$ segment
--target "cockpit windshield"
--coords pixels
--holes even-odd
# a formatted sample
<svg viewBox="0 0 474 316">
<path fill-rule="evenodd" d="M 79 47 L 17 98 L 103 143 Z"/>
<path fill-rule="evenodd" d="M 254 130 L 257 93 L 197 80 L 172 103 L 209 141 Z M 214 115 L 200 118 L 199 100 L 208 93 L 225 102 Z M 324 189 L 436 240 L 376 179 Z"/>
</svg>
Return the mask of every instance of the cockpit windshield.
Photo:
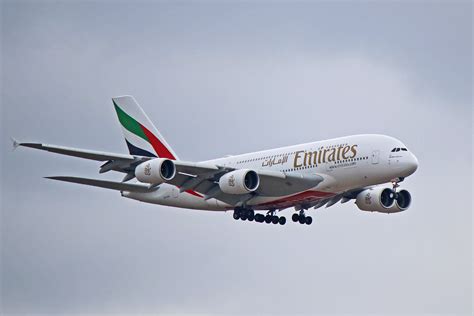
<svg viewBox="0 0 474 316">
<path fill-rule="evenodd" d="M 408 151 L 407 148 L 394 148 L 390 151 L 392 152 L 407 151 Z"/>
</svg>

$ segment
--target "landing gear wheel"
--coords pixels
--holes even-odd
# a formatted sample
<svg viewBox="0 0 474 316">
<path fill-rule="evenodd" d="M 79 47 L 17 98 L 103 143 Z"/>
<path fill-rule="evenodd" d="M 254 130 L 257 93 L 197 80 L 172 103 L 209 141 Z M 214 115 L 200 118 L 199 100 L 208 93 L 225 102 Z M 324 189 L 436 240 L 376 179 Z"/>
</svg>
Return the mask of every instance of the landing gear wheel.
<svg viewBox="0 0 474 316">
<path fill-rule="evenodd" d="M 295 213 L 292 215 L 292 221 L 294 222 L 298 222 L 299 218 L 299 214 Z"/>
<path fill-rule="evenodd" d="M 234 219 L 236 220 L 240 219 L 240 212 L 236 211 L 234 211 L 233 216 Z"/>
<path fill-rule="evenodd" d="M 266 215 L 265 218 L 265 222 L 268 224 L 272 222 L 272 216 L 270 215 Z"/>
<path fill-rule="evenodd" d="M 280 217 L 278 221 L 280 225 L 285 225 L 286 221 L 286 218 L 282 216 L 283 217 Z"/>
<path fill-rule="evenodd" d="M 242 221 L 246 221 L 247 219 L 247 214 L 246 216 L 245 212 L 242 212 L 241 216 L 240 214 L 240 218 Z"/>
<path fill-rule="evenodd" d="M 306 216 L 304 214 L 300 214 L 299 217 L 298 221 L 299 221 L 300 224 L 305 224 L 306 220 Z"/>
<path fill-rule="evenodd" d="M 250 221 L 253 221 L 255 217 L 254 214 L 254 212 L 253 211 L 249 211 L 247 215 L 247 219 Z"/>
<path fill-rule="evenodd" d="M 278 224 L 279 220 L 279 217 L 277 216 L 272 216 L 272 223 L 274 224 Z"/>
<path fill-rule="evenodd" d="M 312 217 L 311 216 L 307 216 L 305 219 L 305 222 L 307 225 L 311 225 L 312 221 Z"/>
<path fill-rule="evenodd" d="M 264 215 L 260 214 L 255 214 L 255 221 L 260 223 L 264 222 L 265 218 Z"/>
</svg>

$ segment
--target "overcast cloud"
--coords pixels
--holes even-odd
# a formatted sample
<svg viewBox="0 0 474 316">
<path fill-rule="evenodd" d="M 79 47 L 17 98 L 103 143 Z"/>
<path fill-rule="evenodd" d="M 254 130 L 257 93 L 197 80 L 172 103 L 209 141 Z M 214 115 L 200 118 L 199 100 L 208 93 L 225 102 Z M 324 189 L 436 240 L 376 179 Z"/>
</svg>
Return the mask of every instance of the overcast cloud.
<svg viewBox="0 0 474 316">
<path fill-rule="evenodd" d="M 285 2 L 154 2 L 139 3 L 6 1 L 2 3 L 1 208 L 1 309 L 3 313 L 37 313 L 286 314 L 443 314 L 472 315 L 472 2 L 456 2 Z M 9 138 L 123 153 L 126 147 L 109 97 L 132 93 L 182 159 L 194 161 L 358 133 L 381 133 L 400 138 L 421 162 L 418 171 L 401 185 L 413 194 L 413 205 L 408 211 L 392 215 L 364 213 L 351 203 L 311 212 L 315 221 L 310 227 L 289 223 L 283 227 L 234 221 L 230 213 L 202 212 L 150 205 L 122 198 L 118 192 L 44 180 L 43 176 L 66 175 L 97 177 L 98 163 L 20 148 L 12 152 Z M 99 177 L 118 180 L 122 176 L 108 173 Z"/>
</svg>

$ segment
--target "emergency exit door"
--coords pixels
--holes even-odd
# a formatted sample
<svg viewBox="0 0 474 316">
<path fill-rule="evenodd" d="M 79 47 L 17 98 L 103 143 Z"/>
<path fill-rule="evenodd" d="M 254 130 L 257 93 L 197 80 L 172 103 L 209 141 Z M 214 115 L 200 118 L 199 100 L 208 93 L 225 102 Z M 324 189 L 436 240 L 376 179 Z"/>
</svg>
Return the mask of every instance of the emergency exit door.
<svg viewBox="0 0 474 316">
<path fill-rule="evenodd" d="M 377 164 L 379 163 L 379 159 L 380 151 L 378 150 L 376 150 L 372 152 L 372 164 Z"/>
</svg>

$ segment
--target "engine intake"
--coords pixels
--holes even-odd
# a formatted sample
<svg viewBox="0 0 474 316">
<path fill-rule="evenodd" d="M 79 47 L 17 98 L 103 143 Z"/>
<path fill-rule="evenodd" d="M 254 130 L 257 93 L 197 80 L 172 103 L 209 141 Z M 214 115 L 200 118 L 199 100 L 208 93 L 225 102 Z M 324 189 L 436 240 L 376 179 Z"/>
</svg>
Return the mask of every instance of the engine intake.
<svg viewBox="0 0 474 316">
<path fill-rule="evenodd" d="M 401 190 L 397 193 L 396 202 L 397 206 L 399 207 L 401 211 L 408 209 L 411 204 L 411 194 L 406 190 Z"/>
<path fill-rule="evenodd" d="M 411 197 L 410 193 L 406 190 L 401 190 L 396 193 L 392 189 L 385 187 L 375 187 L 373 188 L 367 189 L 359 193 L 356 198 L 356 204 L 358 208 L 364 211 L 378 212 L 385 213 L 391 213 L 400 212 L 406 210 L 410 206 L 411 202 Z"/>
<path fill-rule="evenodd" d="M 219 186 L 221 190 L 225 193 L 230 194 L 245 194 L 257 190 L 259 186 L 260 182 L 259 176 L 255 171 L 247 169 L 242 169 L 234 171 L 224 174 L 219 180 Z"/>
<path fill-rule="evenodd" d="M 176 173 L 176 168 L 174 164 L 171 160 L 163 158 L 157 158 L 144 162 L 137 166 L 135 170 L 135 175 L 138 181 L 145 183 L 155 184 L 159 184 L 169 180 L 173 179 Z"/>
</svg>

